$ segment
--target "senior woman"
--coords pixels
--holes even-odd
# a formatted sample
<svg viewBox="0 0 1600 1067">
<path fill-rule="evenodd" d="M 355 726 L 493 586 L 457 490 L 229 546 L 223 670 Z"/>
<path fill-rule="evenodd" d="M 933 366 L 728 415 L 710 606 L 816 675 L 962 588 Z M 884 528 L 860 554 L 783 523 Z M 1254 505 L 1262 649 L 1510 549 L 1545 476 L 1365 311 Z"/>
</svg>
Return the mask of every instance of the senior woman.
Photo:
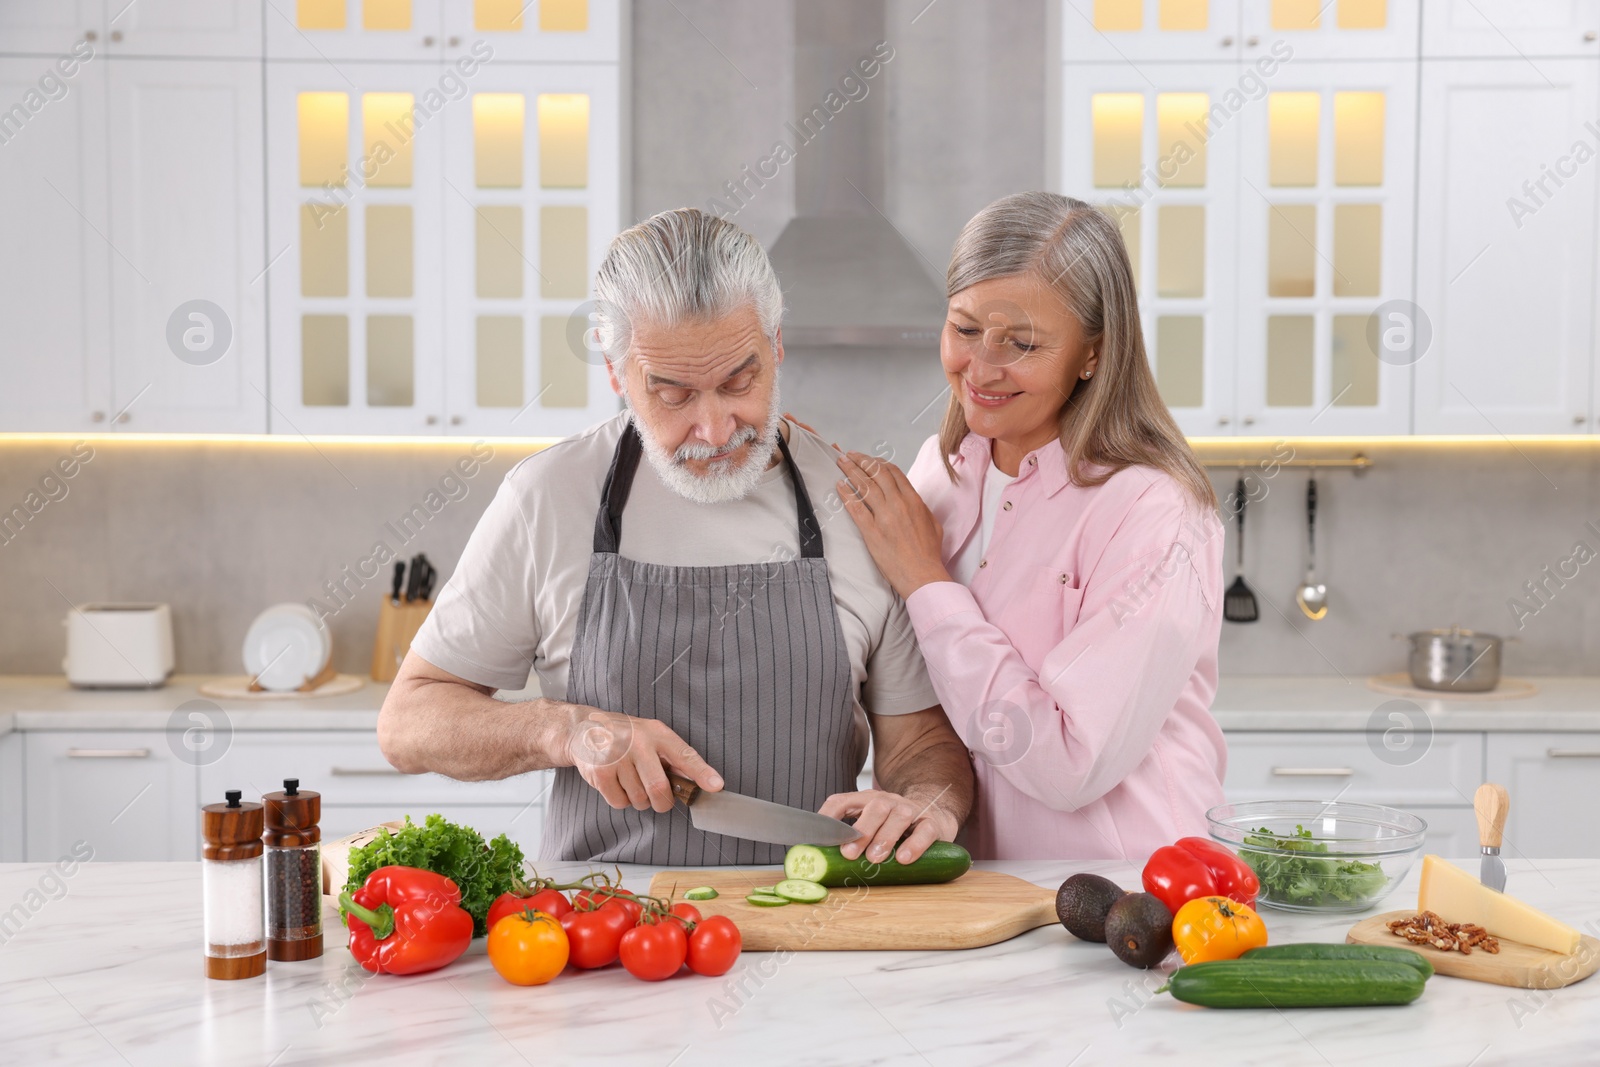
<svg viewBox="0 0 1600 1067">
<path fill-rule="evenodd" d="M 1216 688 L 1222 593 L 1222 529 L 1212 486 L 1160 398 L 1147 362 L 1129 260 L 1115 223 L 1091 204 L 1036 191 L 1002 198 L 981 211 L 959 234 L 947 273 L 948 312 L 939 347 L 951 395 L 940 433 L 926 442 L 909 473 L 858 452 L 841 454 L 841 496 L 884 575 L 903 597 L 942 705 L 973 754 L 979 796 L 962 838 L 977 858 L 1117 858 L 1136 863 L 1179 836 L 1205 832 L 1204 812 L 1221 801 L 1226 745 L 1209 708 Z"/>
</svg>

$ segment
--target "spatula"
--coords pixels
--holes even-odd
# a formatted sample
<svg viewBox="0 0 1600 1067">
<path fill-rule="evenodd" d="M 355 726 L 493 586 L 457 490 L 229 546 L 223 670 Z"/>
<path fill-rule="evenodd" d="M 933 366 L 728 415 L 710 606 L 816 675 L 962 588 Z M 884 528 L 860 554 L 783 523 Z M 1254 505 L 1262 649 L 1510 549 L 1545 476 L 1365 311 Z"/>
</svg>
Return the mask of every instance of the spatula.
<svg viewBox="0 0 1600 1067">
<path fill-rule="evenodd" d="M 1245 510 L 1246 502 L 1246 483 L 1242 476 L 1238 481 L 1235 492 L 1237 535 L 1237 572 L 1235 580 L 1225 593 L 1224 610 L 1224 619 L 1231 622 L 1244 623 L 1257 621 L 1259 617 L 1257 600 L 1252 590 L 1248 587 L 1242 572 L 1244 549 Z"/>
</svg>

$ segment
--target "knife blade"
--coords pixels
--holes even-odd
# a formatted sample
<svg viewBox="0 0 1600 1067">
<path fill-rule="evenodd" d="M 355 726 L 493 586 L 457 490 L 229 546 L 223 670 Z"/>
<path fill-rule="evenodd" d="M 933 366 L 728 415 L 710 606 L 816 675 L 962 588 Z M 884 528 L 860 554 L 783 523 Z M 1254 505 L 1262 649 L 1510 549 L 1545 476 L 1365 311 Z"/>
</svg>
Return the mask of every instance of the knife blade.
<svg viewBox="0 0 1600 1067">
<path fill-rule="evenodd" d="M 749 840 L 785 845 L 803 844 L 841 845 L 862 836 L 849 824 L 817 813 L 727 791 L 709 792 L 702 790 L 691 780 L 669 773 L 669 778 L 675 798 L 687 805 L 693 825 L 699 830 Z"/>
<path fill-rule="evenodd" d="M 1500 854 L 1504 828 L 1509 806 L 1508 792 L 1504 786 L 1492 783 L 1483 783 L 1474 795 L 1474 806 L 1478 824 L 1482 857 L 1480 865 L 1480 881 L 1485 886 L 1503 892 L 1506 884 L 1506 871 Z"/>
<path fill-rule="evenodd" d="M 414 556 L 409 560 L 407 586 L 405 594 L 405 602 L 410 603 L 416 600 L 421 578 L 421 570 L 419 563 L 420 556 Z"/>
</svg>

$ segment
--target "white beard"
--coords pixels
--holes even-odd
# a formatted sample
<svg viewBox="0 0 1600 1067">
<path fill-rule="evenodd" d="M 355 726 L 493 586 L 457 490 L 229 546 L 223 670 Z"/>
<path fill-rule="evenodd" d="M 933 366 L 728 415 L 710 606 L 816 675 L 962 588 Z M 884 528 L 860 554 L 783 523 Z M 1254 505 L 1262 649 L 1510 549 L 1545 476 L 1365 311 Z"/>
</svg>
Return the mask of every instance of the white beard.
<svg viewBox="0 0 1600 1067">
<path fill-rule="evenodd" d="M 776 382 L 767 419 L 760 432 L 751 426 L 741 426 L 724 449 L 748 444 L 747 455 L 743 463 L 734 467 L 732 458 L 712 461 L 704 475 L 695 473 L 686 466 L 688 460 L 703 460 L 720 450 L 698 444 L 686 444 L 670 454 L 642 422 L 629 402 L 628 411 L 630 420 L 639 433 L 649 463 L 662 482 L 675 493 L 696 503 L 713 504 L 742 499 L 754 490 L 770 464 L 777 447 L 781 410 Z"/>
</svg>

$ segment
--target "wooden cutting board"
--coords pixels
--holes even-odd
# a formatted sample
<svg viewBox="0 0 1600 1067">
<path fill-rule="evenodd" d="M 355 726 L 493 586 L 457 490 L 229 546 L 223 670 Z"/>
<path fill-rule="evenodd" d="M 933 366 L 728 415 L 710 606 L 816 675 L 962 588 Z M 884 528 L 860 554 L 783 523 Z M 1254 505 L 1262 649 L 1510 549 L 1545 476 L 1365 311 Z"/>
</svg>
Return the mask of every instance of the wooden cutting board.
<svg viewBox="0 0 1600 1067">
<path fill-rule="evenodd" d="M 1415 915 L 1415 910 L 1400 910 L 1370 917 L 1355 925 L 1347 934 L 1347 942 L 1352 944 L 1399 946 L 1413 949 L 1430 962 L 1438 974 L 1507 986 L 1532 989 L 1553 989 L 1567 986 L 1590 976 L 1600 967 L 1600 940 L 1584 934 L 1576 953 L 1562 954 L 1503 939 L 1499 941 L 1500 951 L 1494 955 L 1475 948 L 1470 955 L 1435 950 L 1425 945 L 1416 945 L 1387 930 L 1387 922 Z"/>
<path fill-rule="evenodd" d="M 1003 873 L 973 869 L 951 882 L 935 885 L 836 888 L 823 903 L 762 907 L 746 903 L 745 896 L 757 886 L 771 886 L 785 877 L 779 869 L 722 868 L 702 870 L 666 870 L 654 875 L 649 893 L 679 902 L 687 890 L 703 885 L 718 889 L 717 899 L 691 902 L 705 915 L 726 915 L 739 926 L 745 951 L 970 949 L 1000 942 L 1037 927 L 1056 924 L 1055 891 Z"/>
</svg>

